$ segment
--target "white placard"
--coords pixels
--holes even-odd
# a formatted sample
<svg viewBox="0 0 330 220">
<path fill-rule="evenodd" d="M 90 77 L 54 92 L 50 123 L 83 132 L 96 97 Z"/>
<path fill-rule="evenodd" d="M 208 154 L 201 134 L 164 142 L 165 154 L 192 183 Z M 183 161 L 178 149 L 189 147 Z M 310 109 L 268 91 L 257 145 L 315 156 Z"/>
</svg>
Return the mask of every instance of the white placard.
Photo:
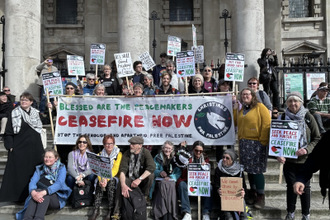
<svg viewBox="0 0 330 220">
<path fill-rule="evenodd" d="M 109 157 L 100 156 L 90 152 L 86 152 L 87 154 L 89 164 L 91 169 L 94 174 L 103 178 L 110 179 L 112 179 L 112 169 Z"/>
<path fill-rule="evenodd" d="M 68 71 L 68 75 L 73 76 L 71 75 L 77 76 L 75 75 L 81 76 L 85 76 L 85 73 L 84 60 L 82 56 L 72 55 L 67 55 L 67 61 Z"/>
<path fill-rule="evenodd" d="M 244 54 L 228 53 L 226 54 L 225 73 L 225 81 L 234 81 L 243 82 L 244 76 Z"/>
<path fill-rule="evenodd" d="M 104 65 L 105 61 L 105 57 L 106 45 L 104 44 L 96 43 L 92 43 L 91 46 L 90 60 L 90 64 L 92 64 L 96 65 L 96 64 L 100 65 Z"/>
<path fill-rule="evenodd" d="M 177 55 L 177 60 L 176 64 L 177 74 L 178 77 L 183 77 L 194 76 L 195 74 L 195 66 L 194 55 L 194 51 L 185 51 L 183 52 L 178 52 Z"/>
<path fill-rule="evenodd" d="M 187 168 L 188 172 L 188 180 L 187 184 L 188 190 L 188 195 L 191 196 L 197 196 L 210 197 L 210 173 L 211 169 L 210 168 L 210 164 L 206 164 L 204 165 L 197 163 L 189 163 Z"/>
<path fill-rule="evenodd" d="M 168 36 L 167 49 L 167 55 L 170 56 L 176 56 L 177 52 L 180 52 L 181 50 L 181 38 L 173 36 Z"/>
<path fill-rule="evenodd" d="M 325 73 L 306 73 L 306 84 L 307 98 L 309 101 L 311 97 L 315 91 L 317 91 L 318 88 L 320 83 L 322 82 L 326 82 L 325 77 Z"/>
<path fill-rule="evenodd" d="M 46 89 L 48 89 L 48 92 L 51 97 L 52 97 L 55 95 L 62 95 L 63 93 L 62 83 L 61 76 L 59 72 L 60 71 L 54 71 L 56 72 L 43 73 L 42 76 L 44 88 L 45 94 L 47 94 Z"/>
<path fill-rule="evenodd" d="M 191 47 L 191 51 L 192 50 L 196 53 L 194 54 L 195 56 L 195 63 L 203 63 L 204 61 L 204 46 L 202 45 L 200 45 L 196 47 L 196 49 L 193 48 L 195 47 Z"/>
<path fill-rule="evenodd" d="M 114 54 L 115 62 L 116 60 L 117 73 L 120 78 L 128 76 L 130 76 L 134 75 L 134 71 L 132 63 L 131 56 L 130 52 L 125 52 L 127 53 L 120 53 Z"/>
<path fill-rule="evenodd" d="M 146 71 L 147 71 L 157 65 L 155 63 L 154 61 L 150 55 L 149 52 L 145 52 L 142 54 L 138 56 L 140 57 L 138 57 L 140 61 L 141 61 L 143 66 Z"/>
</svg>

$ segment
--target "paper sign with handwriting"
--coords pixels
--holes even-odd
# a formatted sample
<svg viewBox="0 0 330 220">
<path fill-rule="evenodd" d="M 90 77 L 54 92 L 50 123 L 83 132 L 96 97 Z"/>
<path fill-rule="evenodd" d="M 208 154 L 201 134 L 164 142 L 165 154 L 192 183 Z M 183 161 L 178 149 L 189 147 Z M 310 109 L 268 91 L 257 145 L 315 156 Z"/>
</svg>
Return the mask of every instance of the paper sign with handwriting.
<svg viewBox="0 0 330 220">
<path fill-rule="evenodd" d="M 221 209 L 224 211 L 244 211 L 244 207 L 243 198 L 241 198 L 242 181 L 242 178 L 236 177 L 220 177 L 222 195 L 221 198 Z"/>
</svg>

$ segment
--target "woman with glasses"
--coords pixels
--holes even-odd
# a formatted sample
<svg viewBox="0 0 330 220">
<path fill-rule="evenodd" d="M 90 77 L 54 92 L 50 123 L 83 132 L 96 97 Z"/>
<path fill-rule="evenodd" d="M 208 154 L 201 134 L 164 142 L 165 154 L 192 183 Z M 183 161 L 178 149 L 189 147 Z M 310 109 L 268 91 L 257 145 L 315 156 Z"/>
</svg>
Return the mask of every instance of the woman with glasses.
<svg viewBox="0 0 330 220">
<path fill-rule="evenodd" d="M 253 89 L 249 88 L 244 88 L 240 93 L 240 101 L 242 104 L 242 109 L 238 110 L 238 103 L 234 103 L 234 118 L 235 124 L 238 128 L 239 149 L 240 161 L 248 175 L 248 177 L 251 189 L 249 192 L 249 198 L 246 200 L 250 200 L 248 204 L 254 204 L 254 208 L 263 209 L 265 205 L 265 194 L 264 190 L 265 184 L 265 179 L 263 173 L 266 172 L 269 139 L 271 118 L 268 110 L 264 105 L 259 102 Z"/>
<path fill-rule="evenodd" d="M 203 85 L 206 90 L 208 90 L 208 92 L 216 92 L 217 90 L 217 84 L 216 79 L 212 77 L 213 73 L 212 72 L 212 68 L 210 66 L 206 66 L 203 71 L 204 85 Z"/>
<path fill-rule="evenodd" d="M 221 197 L 222 194 L 220 177 L 238 177 L 243 178 L 242 183 L 243 181 L 243 187 L 244 188 L 240 189 L 241 194 L 243 200 L 244 199 L 245 191 L 244 189 L 245 185 L 243 170 L 244 170 L 243 166 L 239 163 L 237 154 L 234 150 L 230 149 L 228 149 L 223 153 L 222 158 L 219 162 L 218 165 L 215 170 L 214 179 L 214 186 L 220 197 Z M 218 219 L 234 220 L 235 216 L 233 212 L 224 211 L 220 211 L 219 216 L 218 214 Z M 241 212 L 239 216 L 240 216 L 240 220 L 247 220 L 246 212 Z M 218 207 L 220 207 L 219 210 L 221 210 L 221 199 Z M 217 202 L 220 199 L 216 199 Z"/>
<path fill-rule="evenodd" d="M 152 205 L 154 214 L 154 219 L 161 219 L 165 220 L 178 219 L 178 204 L 175 185 L 177 180 L 181 175 L 181 169 L 177 167 L 174 163 L 174 158 L 175 152 L 173 143 L 167 140 L 163 145 L 160 153 L 155 156 L 154 161 L 156 165 L 156 170 L 154 171 L 155 179 L 152 186 L 150 190 L 150 198 L 154 200 Z"/>
<path fill-rule="evenodd" d="M 66 179 L 66 183 L 72 190 L 75 184 L 79 185 L 77 186 L 81 186 L 85 185 L 84 180 L 88 180 L 89 181 L 93 184 L 96 177 L 92 172 L 88 162 L 87 155 L 86 151 L 87 152 L 93 152 L 93 150 L 92 145 L 88 136 L 86 135 L 81 135 L 77 140 L 75 146 L 68 156 L 68 165 L 67 163 L 68 174 L 69 174 Z"/>
<path fill-rule="evenodd" d="M 181 201 L 181 213 L 185 215 L 184 216 L 183 220 L 190 220 L 192 219 L 191 214 L 191 208 L 188 193 L 187 182 L 188 178 L 187 173 L 187 168 L 185 168 L 182 172 L 182 174 L 180 178 L 179 178 L 177 182 L 178 192 L 179 197 Z M 203 165 L 208 164 L 209 164 L 209 160 L 208 156 L 204 153 L 204 143 L 200 141 L 195 141 L 193 144 L 193 157 L 189 159 L 189 163 L 198 163 Z M 212 197 L 202 197 L 203 207 L 202 212 L 203 216 L 203 220 L 210 220 L 210 216 L 209 215 L 212 210 Z M 209 186 L 211 186 L 210 191 L 210 195 L 212 195 L 212 185 Z"/>
<path fill-rule="evenodd" d="M 96 82 L 96 78 L 94 74 L 90 73 L 88 73 L 87 75 L 86 73 L 86 78 L 87 82 L 86 86 L 83 89 L 83 94 L 86 95 L 92 95 L 96 85 L 95 82 Z"/>
<path fill-rule="evenodd" d="M 42 157 L 44 150 L 41 137 L 42 127 L 42 123 L 39 116 L 39 111 L 31 106 L 33 102 L 33 96 L 29 93 L 25 92 L 20 97 L 20 105 L 11 112 L 8 119 L 4 136 L 4 145 L 8 153 L 8 157 L 1 187 L 0 194 L 0 202 L 19 201 L 24 201 L 28 196 L 29 192 L 28 188 L 29 182 L 35 170 L 35 167 L 43 162 Z"/>
<path fill-rule="evenodd" d="M 104 65 L 104 69 L 103 70 L 104 74 L 103 78 L 100 79 L 100 82 L 104 85 L 105 89 L 105 93 L 108 95 L 119 95 L 121 94 L 120 89 L 120 85 L 118 79 L 115 75 L 116 74 L 112 74 L 112 71 L 110 65 Z"/>
<path fill-rule="evenodd" d="M 96 220 L 100 213 L 100 208 L 104 191 L 107 191 L 108 201 L 108 206 L 109 210 L 108 213 L 104 219 L 105 220 L 115 219 L 119 219 L 120 215 L 120 210 L 116 210 L 114 206 L 119 203 L 119 201 L 121 198 L 121 190 L 116 191 L 117 185 L 119 183 L 118 172 L 122 157 L 122 153 L 121 153 L 119 148 L 115 144 L 115 138 L 111 135 L 106 135 L 103 139 L 103 144 L 104 148 L 99 154 L 99 155 L 110 158 L 111 170 L 113 179 L 106 179 L 99 176 L 97 177 L 95 193 L 95 197 L 93 214 L 87 220 Z"/>
<path fill-rule="evenodd" d="M 253 77 L 249 79 L 247 83 L 249 88 L 251 88 L 256 94 L 258 101 L 265 105 L 270 112 L 271 114 L 273 108 L 269 97 L 265 91 L 259 90 L 259 80 L 255 77 Z"/>
</svg>

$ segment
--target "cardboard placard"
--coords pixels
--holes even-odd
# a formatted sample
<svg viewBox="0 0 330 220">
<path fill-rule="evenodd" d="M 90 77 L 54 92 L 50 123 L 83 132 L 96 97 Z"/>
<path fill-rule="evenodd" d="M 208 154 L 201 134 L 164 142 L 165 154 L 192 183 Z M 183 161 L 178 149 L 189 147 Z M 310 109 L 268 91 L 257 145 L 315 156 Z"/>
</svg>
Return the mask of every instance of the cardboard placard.
<svg viewBox="0 0 330 220">
<path fill-rule="evenodd" d="M 103 178 L 110 179 L 112 179 L 112 168 L 110 163 L 110 159 L 111 158 L 98 155 L 95 154 L 90 152 L 86 152 L 87 154 L 89 164 L 91 169 L 94 174 Z"/>
<path fill-rule="evenodd" d="M 72 55 L 67 55 L 67 61 L 68 71 L 68 75 L 79 76 L 85 76 L 85 73 L 84 60 L 82 56 Z"/>
<path fill-rule="evenodd" d="M 170 56 L 176 56 L 177 52 L 180 52 L 181 50 L 181 38 L 173 36 L 168 36 L 167 51 L 167 55 Z"/>
<path fill-rule="evenodd" d="M 134 72 L 132 63 L 131 56 L 130 52 L 125 52 L 127 53 L 120 53 L 114 54 L 114 56 L 116 63 L 117 69 L 117 73 L 120 78 L 134 75 Z"/>
<path fill-rule="evenodd" d="M 188 195 L 191 196 L 197 196 L 210 197 L 210 173 L 211 167 L 210 169 L 210 164 L 206 164 L 204 165 L 196 163 L 189 163 L 188 166 L 188 187 Z"/>
<path fill-rule="evenodd" d="M 269 144 L 269 155 L 271 156 L 291 158 L 297 158 L 296 154 L 295 154 L 298 149 L 299 143 L 300 132 L 299 129 L 299 125 L 297 121 L 287 120 L 289 121 L 281 120 L 272 120 L 271 125 Z"/>
<path fill-rule="evenodd" d="M 150 55 L 149 52 L 145 52 L 142 54 L 138 56 L 140 57 L 138 57 L 140 61 L 141 61 L 143 66 L 146 71 L 147 71 L 157 65 L 155 63 L 154 61 Z"/>
<path fill-rule="evenodd" d="M 225 81 L 234 81 L 243 82 L 244 76 L 244 54 L 228 53 L 226 54 L 225 71 Z"/>
<path fill-rule="evenodd" d="M 197 46 L 195 49 L 194 48 L 192 45 L 191 50 L 194 50 L 195 53 L 194 56 L 195 54 L 195 63 L 203 63 L 204 61 L 204 46 L 202 45 Z"/>
<path fill-rule="evenodd" d="M 90 64 L 92 64 L 96 65 L 96 64 L 100 65 L 104 65 L 105 61 L 105 57 L 106 45 L 104 44 L 96 43 L 92 43 L 91 46 L 90 60 Z"/>
<path fill-rule="evenodd" d="M 61 78 L 59 71 L 54 71 L 56 72 L 51 72 L 42 74 L 43 83 L 44 87 L 45 94 L 47 94 L 46 90 L 48 89 L 49 95 L 51 96 L 58 95 L 62 95 L 63 93 L 62 83 Z"/>
<path fill-rule="evenodd" d="M 195 66 L 194 55 L 194 51 L 186 51 L 182 52 L 178 52 L 177 55 L 176 70 L 177 68 L 177 77 L 183 77 L 194 76 L 195 74 Z"/>
<path fill-rule="evenodd" d="M 226 211 L 239 211 L 243 212 L 244 210 L 244 198 L 241 197 L 242 182 L 242 178 L 236 177 L 220 177 L 222 195 L 221 196 L 221 210 Z"/>
</svg>

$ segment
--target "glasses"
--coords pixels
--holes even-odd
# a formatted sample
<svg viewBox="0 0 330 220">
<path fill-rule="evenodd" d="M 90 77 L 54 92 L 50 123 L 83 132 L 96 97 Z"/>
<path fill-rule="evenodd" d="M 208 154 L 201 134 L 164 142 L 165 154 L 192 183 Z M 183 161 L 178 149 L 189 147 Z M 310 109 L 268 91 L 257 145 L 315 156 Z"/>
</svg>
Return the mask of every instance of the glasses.
<svg viewBox="0 0 330 220">
<path fill-rule="evenodd" d="M 278 112 L 273 112 L 273 114 L 278 114 Z"/>
<path fill-rule="evenodd" d="M 203 150 L 199 150 L 195 149 L 194 151 L 197 153 L 203 153 Z"/>
<path fill-rule="evenodd" d="M 213 70 L 207 69 L 205 70 L 203 71 L 205 72 L 211 72 Z"/>
<path fill-rule="evenodd" d="M 110 146 L 114 144 L 115 143 L 105 143 L 106 146 Z"/>
<path fill-rule="evenodd" d="M 96 80 L 94 78 L 90 78 L 87 80 L 94 81 Z"/>
<path fill-rule="evenodd" d="M 21 99 L 20 102 L 29 102 L 31 100 L 25 99 Z"/>
<path fill-rule="evenodd" d="M 68 87 L 65 89 L 70 90 L 74 90 L 74 88 L 72 87 Z"/>
<path fill-rule="evenodd" d="M 81 143 L 86 144 L 87 144 L 87 141 L 78 141 L 78 144 L 83 144 Z"/>
<path fill-rule="evenodd" d="M 223 156 L 223 159 L 230 160 L 232 158 L 225 156 Z"/>
<path fill-rule="evenodd" d="M 255 83 L 248 83 L 248 85 L 256 85 L 258 83 L 253 82 Z"/>
<path fill-rule="evenodd" d="M 9 90 L 11 89 L 7 90 L 2 90 L 5 92 L 11 91 Z"/>
</svg>

